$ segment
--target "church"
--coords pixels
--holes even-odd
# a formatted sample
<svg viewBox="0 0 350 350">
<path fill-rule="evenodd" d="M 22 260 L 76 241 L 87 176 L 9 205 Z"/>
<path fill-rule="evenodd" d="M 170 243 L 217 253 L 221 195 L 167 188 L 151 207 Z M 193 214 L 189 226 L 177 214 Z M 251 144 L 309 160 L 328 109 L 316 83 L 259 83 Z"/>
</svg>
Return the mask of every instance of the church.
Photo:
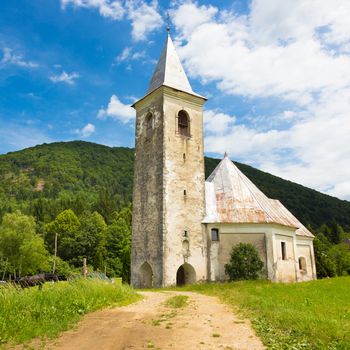
<svg viewBox="0 0 350 350">
<path fill-rule="evenodd" d="M 224 267 L 229 261 L 231 248 L 242 242 L 254 244 L 264 264 L 264 274 L 267 279 L 277 282 L 295 282 L 316 279 L 316 273 L 312 233 L 277 200 L 270 199 L 251 182 L 235 165 L 226 154 L 211 175 L 205 180 L 204 166 L 203 109 L 206 99 L 193 91 L 182 66 L 169 33 L 166 42 L 145 96 L 133 104 L 136 111 L 132 238 L 131 281 L 133 286 L 139 288 L 172 286 L 191 283 L 224 281 L 228 279 Z"/>
</svg>

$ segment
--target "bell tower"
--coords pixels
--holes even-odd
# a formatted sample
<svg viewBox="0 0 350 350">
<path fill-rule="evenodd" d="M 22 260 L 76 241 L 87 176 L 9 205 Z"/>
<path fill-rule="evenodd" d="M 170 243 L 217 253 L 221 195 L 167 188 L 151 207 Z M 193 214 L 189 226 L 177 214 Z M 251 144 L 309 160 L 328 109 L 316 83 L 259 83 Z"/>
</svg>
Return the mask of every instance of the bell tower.
<svg viewBox="0 0 350 350">
<path fill-rule="evenodd" d="M 157 287 L 189 283 L 207 279 L 207 265 L 206 236 L 202 224 L 205 212 L 205 186 L 203 140 L 203 105 L 207 99 L 193 92 L 176 52 L 169 33 L 165 45 L 145 96 L 133 105 L 136 111 L 135 152 L 133 202 L 131 282 L 134 287 Z"/>
</svg>

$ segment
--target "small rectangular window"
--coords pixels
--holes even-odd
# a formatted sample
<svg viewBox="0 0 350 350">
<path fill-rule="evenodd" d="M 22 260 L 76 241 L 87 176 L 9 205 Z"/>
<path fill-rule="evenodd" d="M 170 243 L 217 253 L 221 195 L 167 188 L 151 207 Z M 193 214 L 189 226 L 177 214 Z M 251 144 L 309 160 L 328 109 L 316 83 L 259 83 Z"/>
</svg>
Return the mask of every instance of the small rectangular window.
<svg viewBox="0 0 350 350">
<path fill-rule="evenodd" d="M 287 260 L 286 249 L 286 242 L 281 242 L 281 250 L 282 260 Z"/>
<path fill-rule="evenodd" d="M 211 230 L 211 240 L 214 241 L 219 241 L 219 230 L 215 228 L 214 228 L 212 229 Z"/>
<path fill-rule="evenodd" d="M 183 236 L 186 237 L 188 237 L 188 231 L 186 230 L 184 230 Z"/>
</svg>

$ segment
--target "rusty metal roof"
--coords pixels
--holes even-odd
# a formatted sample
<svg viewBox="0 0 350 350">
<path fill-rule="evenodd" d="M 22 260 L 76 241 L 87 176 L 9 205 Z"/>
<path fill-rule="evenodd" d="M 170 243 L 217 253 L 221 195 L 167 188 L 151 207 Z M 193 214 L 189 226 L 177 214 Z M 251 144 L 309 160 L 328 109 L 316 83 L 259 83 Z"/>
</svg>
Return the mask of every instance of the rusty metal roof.
<svg viewBox="0 0 350 350">
<path fill-rule="evenodd" d="M 218 165 L 206 181 L 206 216 L 203 222 L 210 223 L 273 223 L 295 228 L 297 235 L 313 237 L 310 231 L 305 228 L 292 213 L 277 200 L 270 199 L 251 182 L 234 164 L 225 153 L 224 159 Z"/>
</svg>

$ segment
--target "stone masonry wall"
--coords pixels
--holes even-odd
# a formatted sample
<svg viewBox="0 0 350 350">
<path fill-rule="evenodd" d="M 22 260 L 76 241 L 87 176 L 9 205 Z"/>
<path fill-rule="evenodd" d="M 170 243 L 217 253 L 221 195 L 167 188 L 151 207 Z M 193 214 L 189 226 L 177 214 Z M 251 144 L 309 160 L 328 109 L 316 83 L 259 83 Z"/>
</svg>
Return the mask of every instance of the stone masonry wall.
<svg viewBox="0 0 350 350">
<path fill-rule="evenodd" d="M 163 184 L 164 218 L 164 230 L 163 234 L 164 246 L 164 285 L 176 285 L 176 275 L 178 268 L 186 262 L 194 268 L 197 281 L 207 279 L 207 268 L 206 237 L 202 225 L 205 207 L 204 186 L 205 177 L 204 172 L 203 127 L 203 114 L 202 107 L 205 100 L 194 96 L 165 87 L 164 92 L 164 180 Z M 178 112 L 183 109 L 188 113 L 190 120 L 190 137 L 181 136 L 178 132 Z M 184 236 L 187 231 L 187 237 Z"/>
<path fill-rule="evenodd" d="M 136 140 L 135 151 L 134 180 L 133 198 L 132 249 L 131 274 L 131 284 L 136 287 L 141 287 L 142 276 L 140 274 L 140 268 L 144 262 L 148 262 L 152 268 L 153 274 L 153 285 L 156 287 L 162 286 L 163 280 L 163 178 L 163 156 L 164 152 L 163 141 L 163 116 L 162 111 L 163 100 L 162 95 L 156 91 L 137 104 L 135 140 Z M 153 130 L 147 134 L 146 125 L 146 118 L 150 111 L 153 115 Z"/>
</svg>

